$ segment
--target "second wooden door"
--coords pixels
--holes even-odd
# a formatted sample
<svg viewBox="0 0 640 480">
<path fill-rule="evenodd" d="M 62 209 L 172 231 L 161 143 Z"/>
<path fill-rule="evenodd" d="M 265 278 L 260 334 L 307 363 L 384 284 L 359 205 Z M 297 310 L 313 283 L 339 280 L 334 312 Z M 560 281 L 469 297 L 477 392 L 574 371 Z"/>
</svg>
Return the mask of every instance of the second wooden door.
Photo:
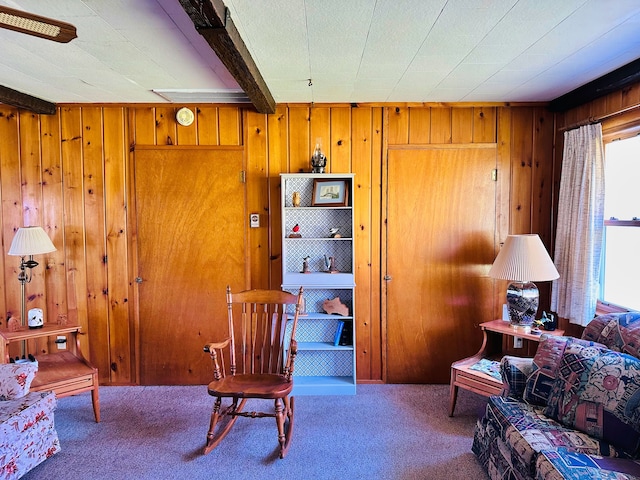
<svg viewBox="0 0 640 480">
<path fill-rule="evenodd" d="M 212 378 L 211 361 L 202 348 L 206 342 L 224 339 L 227 335 L 225 288 L 229 283 L 233 290 L 243 290 L 246 284 L 244 220 L 246 216 L 244 183 L 239 180 L 243 164 L 243 153 L 241 149 L 171 148 L 138 149 L 135 153 L 135 180 L 138 258 L 139 296 L 140 379 L 142 385 L 173 384 L 207 384 Z"/>
<path fill-rule="evenodd" d="M 493 319 L 494 297 L 493 281 L 486 276 L 495 254 L 496 208 L 496 183 L 492 178 L 492 172 L 496 167 L 496 150 L 494 145 L 472 146 L 411 149 L 389 149 L 387 180 L 386 284 L 387 352 L 387 381 L 391 383 L 448 383 L 450 363 L 475 352 L 480 346 L 481 336 L 477 324 Z"/>
</svg>

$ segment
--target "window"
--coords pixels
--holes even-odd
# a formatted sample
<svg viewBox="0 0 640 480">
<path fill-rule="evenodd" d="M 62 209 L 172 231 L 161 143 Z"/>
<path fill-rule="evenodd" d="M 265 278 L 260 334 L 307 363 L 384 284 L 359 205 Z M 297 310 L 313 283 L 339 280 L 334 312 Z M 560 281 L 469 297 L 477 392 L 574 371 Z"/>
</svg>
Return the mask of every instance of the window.
<svg viewBox="0 0 640 480">
<path fill-rule="evenodd" d="M 605 148 L 605 209 L 604 213 L 605 223 L 600 300 L 605 304 L 611 304 L 640 311 L 640 136 L 607 142 Z"/>
</svg>

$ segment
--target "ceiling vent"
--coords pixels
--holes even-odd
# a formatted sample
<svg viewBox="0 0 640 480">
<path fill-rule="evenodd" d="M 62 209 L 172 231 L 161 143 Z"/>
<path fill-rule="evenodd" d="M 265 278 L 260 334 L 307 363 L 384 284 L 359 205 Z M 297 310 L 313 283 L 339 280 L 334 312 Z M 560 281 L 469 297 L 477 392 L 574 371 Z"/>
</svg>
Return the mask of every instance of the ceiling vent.
<svg viewBox="0 0 640 480">
<path fill-rule="evenodd" d="M 205 89 L 153 89 L 152 91 L 166 100 L 172 103 L 251 103 L 246 94 L 241 90 L 227 90 Z"/>
</svg>

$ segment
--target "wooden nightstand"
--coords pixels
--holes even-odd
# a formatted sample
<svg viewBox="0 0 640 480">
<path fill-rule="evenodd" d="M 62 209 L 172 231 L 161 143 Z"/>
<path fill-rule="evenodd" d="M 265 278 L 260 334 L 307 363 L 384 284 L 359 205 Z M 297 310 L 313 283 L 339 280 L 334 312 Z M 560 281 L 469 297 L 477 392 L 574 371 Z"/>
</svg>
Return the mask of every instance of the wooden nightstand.
<svg viewBox="0 0 640 480">
<path fill-rule="evenodd" d="M 453 416 L 459 387 L 485 396 L 498 395 L 502 392 L 503 386 L 501 381 L 492 376 L 470 368 L 482 359 L 486 359 L 498 361 L 503 356 L 502 351 L 503 336 L 518 337 L 538 343 L 541 333 L 554 335 L 563 335 L 565 330 L 543 331 L 537 334 L 533 333 L 528 329 L 520 327 L 513 327 L 508 321 L 494 320 L 480 324 L 483 334 L 483 342 L 479 351 L 473 356 L 454 362 L 451 367 L 450 398 L 449 416 Z"/>
<path fill-rule="evenodd" d="M 48 337 L 65 337 L 64 348 L 59 351 L 35 356 L 38 363 L 38 371 L 31 385 L 30 391 L 53 390 L 58 398 L 81 393 L 87 391 L 91 391 L 94 414 L 96 422 L 100 421 L 98 381 L 98 371 L 83 356 L 80 350 L 78 335 L 81 327 L 69 325 L 45 324 L 42 328 L 30 329 L 24 327 L 17 331 L 0 331 L 0 362 L 9 363 L 9 343 L 25 341 L 32 339 Z"/>
</svg>

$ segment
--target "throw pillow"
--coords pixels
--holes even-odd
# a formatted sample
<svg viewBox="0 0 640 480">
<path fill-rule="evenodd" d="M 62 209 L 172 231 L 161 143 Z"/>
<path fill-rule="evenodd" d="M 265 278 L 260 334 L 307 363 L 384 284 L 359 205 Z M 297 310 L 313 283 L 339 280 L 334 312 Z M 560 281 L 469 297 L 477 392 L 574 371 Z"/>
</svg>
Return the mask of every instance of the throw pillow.
<svg viewBox="0 0 640 480">
<path fill-rule="evenodd" d="M 18 363 L 0 364 L 0 400 L 10 400 L 22 398 L 29 392 L 30 386 L 37 372 L 38 368 L 37 362 L 29 362 L 27 363 Z"/>
<path fill-rule="evenodd" d="M 595 341 L 605 345 L 612 350 L 622 352 L 640 358 L 640 312 L 633 312 L 613 313 L 599 316 L 593 319 L 586 327 L 581 338 Z"/>
<path fill-rule="evenodd" d="M 557 377 L 544 414 L 566 425 L 608 442 L 628 455 L 635 456 L 640 450 L 640 360 L 627 354 L 577 344 L 567 345 L 562 357 Z"/>
<path fill-rule="evenodd" d="M 525 388 L 527 378 L 531 372 L 532 363 L 532 359 L 505 355 L 502 358 L 500 364 L 500 371 L 503 384 L 505 388 L 503 394 L 508 397 L 522 399 Z"/>
<path fill-rule="evenodd" d="M 546 405 L 550 393 L 556 379 L 559 365 L 563 354 L 568 345 L 575 343 L 580 345 L 589 346 L 599 346 L 604 347 L 594 342 L 570 337 L 542 334 L 540 338 L 539 345 L 533 360 L 532 371 L 528 377 L 526 383 L 523 398 L 529 403 L 542 406 Z"/>
</svg>

